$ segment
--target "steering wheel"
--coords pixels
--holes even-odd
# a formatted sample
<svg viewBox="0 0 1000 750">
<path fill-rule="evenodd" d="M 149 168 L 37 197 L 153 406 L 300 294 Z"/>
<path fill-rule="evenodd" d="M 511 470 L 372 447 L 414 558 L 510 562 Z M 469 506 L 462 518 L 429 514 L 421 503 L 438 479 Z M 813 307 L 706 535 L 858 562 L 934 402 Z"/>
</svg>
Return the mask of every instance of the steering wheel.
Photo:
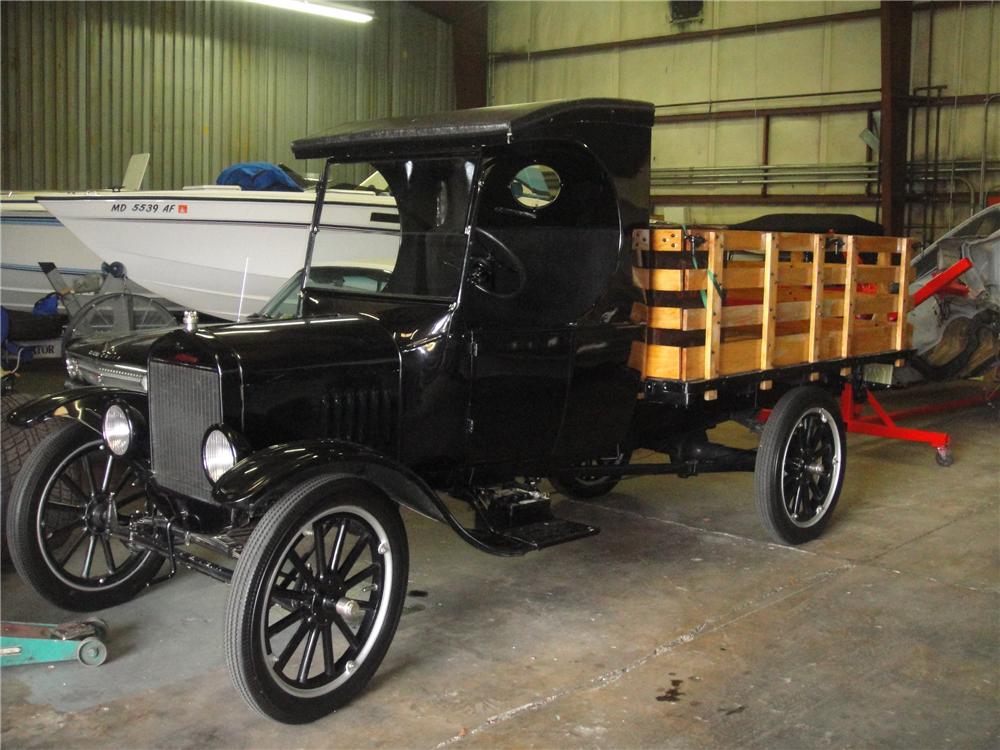
<svg viewBox="0 0 1000 750">
<path fill-rule="evenodd" d="M 526 271 L 521 259 L 498 238 L 484 229 L 477 227 L 474 231 L 474 237 L 477 241 L 470 250 L 468 279 L 473 287 L 484 293 L 500 299 L 511 299 L 523 290 L 526 280 Z M 498 268 L 516 277 L 516 283 L 512 290 L 498 291 L 496 287 L 496 272 Z"/>
</svg>

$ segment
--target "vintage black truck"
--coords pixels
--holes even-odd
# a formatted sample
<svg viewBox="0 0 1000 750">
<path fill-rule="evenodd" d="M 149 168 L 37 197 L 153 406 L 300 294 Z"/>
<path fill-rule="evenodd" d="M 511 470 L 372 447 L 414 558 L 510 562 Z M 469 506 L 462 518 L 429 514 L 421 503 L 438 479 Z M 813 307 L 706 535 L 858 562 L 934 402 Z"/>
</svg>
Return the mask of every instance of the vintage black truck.
<svg viewBox="0 0 1000 750">
<path fill-rule="evenodd" d="M 189 314 L 182 329 L 72 347 L 66 362 L 71 375 L 98 382 L 39 399 L 11 416 L 21 426 L 59 417 L 65 424 L 39 446 L 18 477 L 6 525 L 17 570 L 40 595 L 68 610 L 98 610 L 124 602 L 183 565 L 231 583 L 225 626 L 226 656 L 235 684 L 252 708 L 283 722 L 307 722 L 323 716 L 357 695 L 378 668 L 397 629 L 407 584 L 408 546 L 400 506 L 441 522 L 478 551 L 514 556 L 598 533 L 596 527 L 554 518 L 541 478 L 567 494 L 588 499 L 609 492 L 624 475 L 756 470 L 756 502 L 763 522 L 777 539 L 796 545 L 820 534 L 835 509 L 845 471 L 845 434 L 835 394 L 868 363 L 891 363 L 905 353 L 905 308 L 905 243 L 865 249 L 862 238 L 701 233 L 649 226 L 649 158 L 653 106 L 642 102 L 592 99 L 487 108 L 345 126 L 292 144 L 296 157 L 325 160 L 302 273 L 261 315 L 248 322 L 202 326 Z M 363 171 L 378 169 L 398 203 L 399 255 L 393 268 L 344 267 L 317 243 L 326 184 Z M 705 431 L 728 419 L 763 429 L 758 452 L 710 444 Z M 630 464 L 636 447 L 669 455 L 669 462 Z M 462 522 L 441 496 L 466 501 L 475 520 Z M 867 300 L 853 292 L 866 280 L 884 292 Z"/>
</svg>

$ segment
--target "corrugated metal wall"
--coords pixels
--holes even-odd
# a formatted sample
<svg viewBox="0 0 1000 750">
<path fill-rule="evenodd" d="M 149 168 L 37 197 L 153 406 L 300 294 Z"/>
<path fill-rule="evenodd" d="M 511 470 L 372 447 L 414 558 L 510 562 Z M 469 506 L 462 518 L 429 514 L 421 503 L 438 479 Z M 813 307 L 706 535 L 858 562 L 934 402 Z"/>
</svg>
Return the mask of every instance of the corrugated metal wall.
<svg viewBox="0 0 1000 750">
<path fill-rule="evenodd" d="M 2 169 L 0 183 L 3 189 L 85 189 L 119 184 L 129 156 L 136 151 L 152 153 L 145 186 L 156 189 L 211 183 L 223 167 L 242 160 L 284 161 L 302 170 L 318 168 L 316 163 L 293 162 L 289 141 L 344 121 L 451 108 L 454 100 L 451 59 L 450 26 L 404 3 L 375 3 L 376 21 L 361 26 L 242 2 L 2 2 Z"/>
</svg>

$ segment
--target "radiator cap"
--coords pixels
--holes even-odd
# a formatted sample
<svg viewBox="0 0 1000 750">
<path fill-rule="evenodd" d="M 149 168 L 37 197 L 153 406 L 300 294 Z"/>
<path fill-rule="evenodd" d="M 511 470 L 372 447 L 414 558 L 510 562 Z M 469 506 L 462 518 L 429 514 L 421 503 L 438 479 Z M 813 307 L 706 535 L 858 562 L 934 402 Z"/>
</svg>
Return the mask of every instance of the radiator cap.
<svg viewBox="0 0 1000 750">
<path fill-rule="evenodd" d="M 183 327 L 186 332 L 192 333 L 198 330 L 198 311 L 188 310 L 183 312 Z"/>
</svg>

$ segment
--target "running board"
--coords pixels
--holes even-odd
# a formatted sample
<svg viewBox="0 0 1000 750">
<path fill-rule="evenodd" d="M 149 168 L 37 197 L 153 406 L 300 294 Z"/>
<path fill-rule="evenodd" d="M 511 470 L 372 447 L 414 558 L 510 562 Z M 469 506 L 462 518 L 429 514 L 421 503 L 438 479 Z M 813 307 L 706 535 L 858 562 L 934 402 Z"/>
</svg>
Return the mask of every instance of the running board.
<svg viewBox="0 0 1000 750">
<path fill-rule="evenodd" d="M 591 525 L 554 517 L 551 511 L 551 503 L 547 494 L 538 490 L 535 485 L 515 485 L 502 488 L 480 488 L 471 490 L 469 496 L 477 516 L 477 527 L 456 529 L 466 540 L 482 550 L 500 555 L 519 555 L 579 539 L 599 533 L 599 529 Z"/>
<path fill-rule="evenodd" d="M 480 544 L 500 554 L 523 554 L 594 535 L 600 532 L 599 528 L 585 524 L 563 519 L 554 518 L 550 520 L 536 522 L 508 529 L 502 532 L 481 530 L 469 530 L 470 535 L 476 538 Z"/>
</svg>

